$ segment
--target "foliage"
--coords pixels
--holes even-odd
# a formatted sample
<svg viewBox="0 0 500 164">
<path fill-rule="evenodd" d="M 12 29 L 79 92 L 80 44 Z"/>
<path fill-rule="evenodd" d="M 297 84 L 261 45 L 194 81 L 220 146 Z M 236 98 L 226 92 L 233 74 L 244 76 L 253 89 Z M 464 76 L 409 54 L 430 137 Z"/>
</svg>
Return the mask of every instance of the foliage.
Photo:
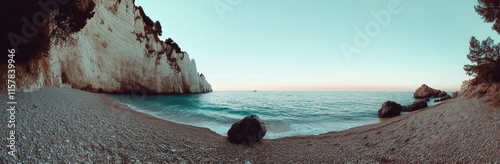
<svg viewBox="0 0 500 164">
<path fill-rule="evenodd" d="M 469 51 L 470 51 L 467 57 L 473 64 L 468 64 L 464 66 L 464 70 L 466 71 L 467 75 L 474 76 L 473 83 L 495 82 L 500 82 L 500 44 L 494 44 L 494 40 L 489 37 L 481 42 L 478 41 L 475 37 L 471 37 Z"/>
<path fill-rule="evenodd" d="M 143 19 L 144 22 L 146 26 L 153 27 L 154 25 L 154 23 L 150 17 L 146 15 L 142 7 L 140 5 L 138 8 L 140 14 Z"/>
<path fill-rule="evenodd" d="M 68 36 L 81 30 L 86 25 L 86 21 L 92 17 L 94 13 L 95 4 L 93 0 L 71 0 L 64 4 L 56 3 L 55 7 L 53 3 L 50 7 L 43 7 L 40 4 L 48 3 L 52 1 L 33 1 L 11 0 L 2 0 L 0 6 L 5 7 L 0 12 L 2 21 L 7 23 L 1 29 L 2 34 L 6 40 L 4 43 L 11 43 L 10 47 L 3 48 L 1 49 L 16 48 L 16 63 L 24 63 L 42 57 L 50 48 L 50 41 L 58 41 L 65 40 Z M 55 26 L 52 30 L 48 22 Z M 1 46 L 10 46 L 5 44 Z"/>
<path fill-rule="evenodd" d="M 475 77 L 472 81 L 473 84 L 495 82 L 500 82 L 500 44 L 495 44 L 493 39 L 489 37 L 481 42 L 480 42 L 473 36 L 470 40 L 469 53 L 467 57 L 472 63 L 464 66 L 464 71 L 465 69 L 467 75 Z M 500 33 L 500 1 L 496 0 L 478 0 L 478 4 L 474 7 L 476 12 L 488 23 L 494 23 L 493 28 L 498 33 Z"/>
<path fill-rule="evenodd" d="M 159 21 L 156 21 L 153 27 L 154 31 L 155 29 L 155 34 L 156 32 L 158 36 L 161 36 L 163 31 L 162 32 L 162 27 Z"/>
<path fill-rule="evenodd" d="M 181 49 L 176 42 L 175 42 L 170 38 L 169 38 L 165 40 L 165 43 L 169 46 L 173 48 L 177 53 L 183 53 Z"/>
<path fill-rule="evenodd" d="M 494 23 L 494 24 L 492 28 L 500 34 L 500 1 L 498 0 L 478 0 L 478 2 L 479 4 L 475 6 L 475 9 L 478 14 L 481 15 L 485 22 L 490 23 Z"/>
<path fill-rule="evenodd" d="M 50 34 L 50 38 L 55 40 L 56 43 L 67 38 L 71 34 L 78 32 L 86 25 L 88 19 L 92 18 L 95 12 L 93 12 L 96 4 L 93 0 L 82 1 L 75 1 L 73 0 L 68 3 L 66 7 L 61 7 L 54 15 L 53 21 L 56 27 Z"/>
<path fill-rule="evenodd" d="M 174 41 L 170 38 L 169 38 L 165 40 L 165 43 L 168 45 L 172 45 Z"/>
</svg>

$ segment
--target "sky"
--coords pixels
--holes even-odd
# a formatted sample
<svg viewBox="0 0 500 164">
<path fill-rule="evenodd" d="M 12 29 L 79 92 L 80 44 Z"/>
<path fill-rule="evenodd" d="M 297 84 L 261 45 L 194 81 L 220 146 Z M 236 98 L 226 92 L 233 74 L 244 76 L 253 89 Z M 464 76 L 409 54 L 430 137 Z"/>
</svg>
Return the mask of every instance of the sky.
<svg viewBox="0 0 500 164">
<path fill-rule="evenodd" d="M 484 40 L 489 36 L 500 42 L 499 35 L 491 29 L 492 24 L 486 23 L 474 10 L 477 0 L 454 1 L 450 0 L 436 1 L 432 0 L 379 0 L 375 1 L 357 0 L 337 0 L 333 1 L 321 0 L 310 1 L 300 0 L 174 0 L 136 0 L 136 5 L 143 7 L 147 15 L 153 20 L 159 20 L 163 28 L 162 39 L 171 38 L 196 61 L 198 72 L 203 73 L 215 91 L 240 90 L 352 90 L 413 91 L 424 83 L 434 88 L 451 91 L 458 90 L 463 81 L 473 78 L 466 75 L 462 65 L 471 63 L 467 58 L 470 37 L 475 35 L 478 40 Z"/>
</svg>

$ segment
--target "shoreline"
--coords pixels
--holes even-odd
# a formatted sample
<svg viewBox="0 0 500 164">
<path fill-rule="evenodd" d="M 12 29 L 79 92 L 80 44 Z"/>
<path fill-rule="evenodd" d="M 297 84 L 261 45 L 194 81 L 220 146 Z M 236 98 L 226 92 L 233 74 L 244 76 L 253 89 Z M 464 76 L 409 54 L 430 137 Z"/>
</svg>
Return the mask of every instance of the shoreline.
<svg viewBox="0 0 500 164">
<path fill-rule="evenodd" d="M 469 100 L 462 98 L 451 99 L 432 107 L 391 118 L 383 119 L 378 123 L 356 127 L 337 132 L 331 132 L 317 135 L 295 136 L 273 139 L 266 139 L 259 143 L 248 145 L 236 145 L 229 143 L 225 137 L 205 128 L 176 123 L 131 109 L 106 95 L 65 88 L 45 87 L 33 93 L 19 93 L 18 99 L 24 101 L 18 106 L 21 110 L 16 113 L 18 134 L 16 143 L 18 148 L 17 159 L 7 156 L 6 150 L 0 150 L 2 161 L 27 162 L 81 162 L 85 161 L 123 163 L 150 162 L 185 162 L 189 163 L 212 162 L 249 162 L 253 163 L 282 162 L 306 163 L 311 162 L 352 162 L 369 163 L 378 162 L 382 163 L 431 162 L 491 162 L 500 161 L 500 157 L 495 150 L 500 149 L 500 109 L 489 106 L 477 99 Z M 2 134 L 7 134 L 2 127 Z M 2 115 L 6 115 L 6 111 L 2 111 Z M 6 143 L 5 136 L 1 140 Z M 3 94 L 0 98 L 6 99 Z"/>
<path fill-rule="evenodd" d="M 364 125 L 350 128 L 345 130 L 339 131 L 334 131 L 320 134 L 316 135 L 308 135 L 292 136 L 280 138 L 276 138 L 278 139 L 289 138 L 303 138 L 319 136 L 324 135 L 343 135 L 341 134 L 347 135 L 365 132 L 372 130 L 376 128 L 382 128 L 390 124 L 401 121 L 417 113 L 422 111 L 431 109 L 439 106 L 442 104 L 448 103 L 448 101 L 445 101 L 440 103 L 433 106 L 410 112 L 406 112 L 406 114 L 402 114 L 398 116 L 394 117 L 384 118 L 378 118 L 379 122 L 371 124 Z"/>
<path fill-rule="evenodd" d="M 222 124 L 216 127 L 212 126 L 203 126 L 205 125 L 194 121 L 186 121 L 177 119 L 174 117 L 162 116 L 156 112 L 150 112 L 150 109 L 146 109 L 142 108 L 139 104 L 130 103 L 129 100 L 122 100 L 125 99 L 131 99 L 129 98 L 140 100 L 145 98 L 140 96 L 139 97 L 133 98 L 133 95 L 125 94 L 117 94 L 97 93 L 102 95 L 107 98 L 110 98 L 109 102 L 116 103 L 120 104 L 129 109 L 133 111 L 148 115 L 157 118 L 174 123 L 193 126 L 208 129 L 224 137 L 227 137 L 226 132 L 230 128 L 232 123 L 228 123 Z M 376 117 L 376 112 L 373 116 L 368 119 L 362 120 L 358 120 L 350 122 L 348 120 L 344 123 L 351 123 L 353 122 L 359 125 L 351 126 L 345 129 L 343 128 L 336 128 L 328 130 L 323 130 L 320 132 L 304 134 L 297 133 L 293 133 L 293 131 L 286 131 L 291 133 L 284 134 L 280 130 L 277 136 L 275 133 L 273 137 L 273 131 L 269 128 L 270 126 L 272 130 L 272 123 L 270 124 L 266 121 L 266 125 L 269 125 L 268 130 L 264 139 L 277 139 L 289 137 L 300 136 L 315 136 L 329 133 L 334 132 L 339 132 L 362 126 L 375 124 L 380 123 L 386 119 Z M 443 102 L 433 103 L 435 102 L 429 102 L 432 106 L 428 107 L 432 107 Z M 401 112 L 401 116 L 404 115 L 409 114 L 412 112 Z M 240 116 L 239 120 L 241 119 L 246 116 Z M 329 90 L 324 92 L 330 92 Z M 224 131 L 220 129 L 226 129 Z M 234 92 L 239 92 L 238 90 Z M 295 92 L 294 90 L 290 92 Z M 233 123 L 237 121 L 236 119 Z"/>
</svg>

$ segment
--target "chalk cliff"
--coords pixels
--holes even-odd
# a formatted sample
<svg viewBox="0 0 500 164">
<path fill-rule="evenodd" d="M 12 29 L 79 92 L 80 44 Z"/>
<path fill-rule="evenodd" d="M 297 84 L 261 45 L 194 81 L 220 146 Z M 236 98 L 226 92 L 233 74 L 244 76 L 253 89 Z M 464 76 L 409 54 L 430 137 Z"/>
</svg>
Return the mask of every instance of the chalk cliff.
<svg viewBox="0 0 500 164">
<path fill-rule="evenodd" d="M 40 57 L 25 63 L 16 65 L 17 87 L 24 91 L 32 91 L 44 86 L 64 86 L 96 92 L 117 93 L 122 93 L 135 90 L 143 90 L 153 94 L 160 93 L 174 94 L 211 92 L 212 88 L 203 75 L 198 73 L 194 59 L 190 59 L 189 54 L 181 51 L 177 44 L 171 41 L 160 41 L 153 28 L 148 23 L 147 17 L 141 9 L 135 5 L 133 0 L 95 0 L 94 15 L 80 31 L 69 36 L 62 43 L 51 42 L 48 51 Z M 0 89 L 5 89 L 5 85 L 1 85 Z M 54 26 L 49 23 L 50 29 Z"/>
</svg>

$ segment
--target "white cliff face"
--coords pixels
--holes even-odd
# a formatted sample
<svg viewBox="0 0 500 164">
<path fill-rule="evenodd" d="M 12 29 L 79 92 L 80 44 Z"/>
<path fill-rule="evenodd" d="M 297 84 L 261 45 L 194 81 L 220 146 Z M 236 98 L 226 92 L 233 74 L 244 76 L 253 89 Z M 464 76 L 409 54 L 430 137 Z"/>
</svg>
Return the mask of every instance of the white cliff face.
<svg viewBox="0 0 500 164">
<path fill-rule="evenodd" d="M 194 60 L 190 59 L 188 53 L 177 52 L 170 46 L 163 42 L 159 41 L 155 35 L 145 30 L 145 26 L 140 13 L 131 0 L 112 1 L 106 0 L 96 0 L 95 15 L 87 21 L 87 25 L 80 31 L 68 38 L 65 42 L 58 44 L 52 43 L 51 47 L 46 56 L 32 62 L 27 66 L 21 66 L 17 74 L 22 76 L 18 80 L 18 87 L 25 91 L 35 90 L 43 86 L 65 86 L 97 92 L 121 93 L 133 90 L 144 90 L 150 93 L 199 93 L 212 91 L 211 86 L 202 75 L 198 74 Z"/>
</svg>

